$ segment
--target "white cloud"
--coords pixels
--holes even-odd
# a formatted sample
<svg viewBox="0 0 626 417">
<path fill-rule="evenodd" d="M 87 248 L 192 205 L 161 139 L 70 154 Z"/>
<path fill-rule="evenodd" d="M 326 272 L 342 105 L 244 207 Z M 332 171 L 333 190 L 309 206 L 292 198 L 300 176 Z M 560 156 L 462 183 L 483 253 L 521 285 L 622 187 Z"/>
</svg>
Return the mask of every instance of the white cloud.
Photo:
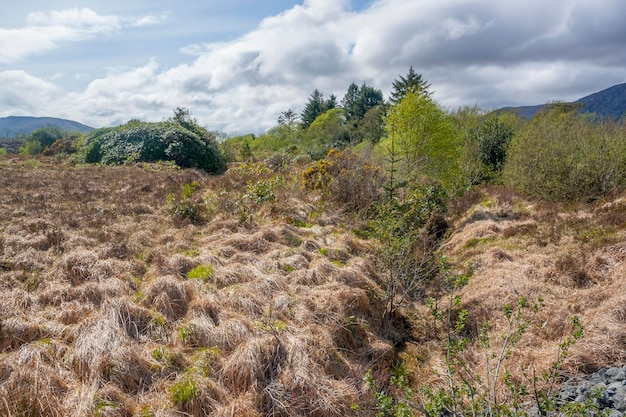
<svg viewBox="0 0 626 417">
<path fill-rule="evenodd" d="M 536 104 L 557 99 L 573 99 L 626 80 L 626 28 L 619 17 L 626 15 L 626 3 L 619 0 L 554 0 L 547 9 L 541 0 L 452 0 L 444 2 L 437 0 L 378 0 L 358 12 L 352 10 L 347 0 L 306 0 L 302 4 L 261 21 L 255 29 L 228 41 L 212 42 L 196 38 L 178 46 L 178 52 L 192 58 L 184 64 L 162 67 L 157 44 L 153 59 L 138 67 L 112 71 L 59 99 L 44 103 L 49 110 L 94 126 L 112 125 L 136 117 L 148 120 L 162 120 L 177 106 L 187 107 L 209 128 L 241 133 L 266 129 L 272 126 L 280 112 L 289 108 L 300 111 L 314 88 L 341 98 L 351 82 L 367 82 L 387 94 L 393 80 L 406 73 L 410 64 L 431 83 L 437 100 L 449 107 L 477 104 L 489 108 L 510 104 Z M 32 32 L 48 30 L 39 47 L 48 50 L 61 42 L 118 31 L 126 25 L 156 24 L 175 15 L 148 14 L 133 21 L 73 9 L 59 14 L 31 15 L 28 27 L 18 30 L 25 38 L 32 39 Z M 2 34 L 0 30 L 0 52 L 4 47 Z"/>
<path fill-rule="evenodd" d="M 55 100 L 60 91 L 56 86 L 39 78 L 31 76 L 22 70 L 13 70 L 9 71 L 0 72 L 0 85 L 5 86 L 11 86 L 11 88 L 0 88 L 0 116 L 19 115 L 32 115 L 47 116 L 43 113 L 39 113 L 42 109 L 41 103 L 49 103 Z"/>
<path fill-rule="evenodd" d="M 139 26 L 152 25 L 162 22 L 167 15 L 149 15 L 137 18 L 123 19 L 114 15 L 101 15 L 88 8 L 57 10 L 47 12 L 32 12 L 26 17 L 27 25 L 20 28 L 6 29 L 0 28 L 0 63 L 15 63 L 29 56 L 55 49 L 67 42 L 85 41 L 103 35 L 108 35 L 121 30 L 125 26 Z"/>
<path fill-rule="evenodd" d="M 168 19 L 169 13 L 165 12 L 160 14 L 153 14 L 144 16 L 137 18 L 127 19 L 130 26 L 138 27 L 159 25 Z"/>
</svg>

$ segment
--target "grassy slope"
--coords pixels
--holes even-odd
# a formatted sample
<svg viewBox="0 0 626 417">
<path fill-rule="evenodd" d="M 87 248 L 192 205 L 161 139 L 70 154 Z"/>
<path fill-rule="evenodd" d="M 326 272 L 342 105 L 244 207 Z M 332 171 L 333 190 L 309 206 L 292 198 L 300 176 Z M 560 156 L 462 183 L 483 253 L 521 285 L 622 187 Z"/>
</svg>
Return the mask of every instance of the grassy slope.
<svg viewBox="0 0 626 417">
<path fill-rule="evenodd" d="M 31 163 L 19 158 L 0 159 L 0 289 L 3 298 L 0 307 L 0 415 L 49 415 L 166 416 L 184 412 L 193 415 L 348 415 L 353 404 L 361 403 L 362 413 L 370 416 L 371 397 L 362 381 L 369 368 L 383 386 L 396 356 L 393 341 L 402 337 L 382 322 L 378 277 L 369 259 L 368 243 L 355 238 L 334 220 L 317 212 L 316 202 L 296 188 L 283 190 L 276 204 L 264 205 L 255 224 L 244 225 L 233 204 L 247 178 L 230 173 L 222 177 L 208 177 L 194 171 L 159 170 L 154 167 L 78 167 Z M 554 359 L 558 343 L 568 332 L 567 317 L 578 313 L 586 328 L 586 336 L 575 348 L 564 369 L 572 373 L 624 361 L 626 310 L 624 280 L 626 202 L 620 199 L 580 208 L 533 205 L 505 192 L 490 189 L 460 209 L 443 249 L 458 269 L 474 268 L 474 276 L 460 294 L 475 324 L 489 318 L 496 334 L 502 331 L 501 306 L 522 295 L 545 298 L 545 306 L 508 367 L 523 365 L 542 369 Z M 419 381 L 433 379 L 432 369 L 442 369 L 441 346 L 429 324 L 426 308 L 416 304 L 412 312 L 414 340 L 405 352 Z M 177 221 L 163 211 L 167 194 L 194 180 L 200 182 L 199 192 L 217 207 L 211 221 L 199 224 Z M 215 272 L 190 280 L 188 273 L 203 264 Z M 303 219 L 314 224 L 296 228 L 290 219 Z M 478 369 L 484 366 L 483 357 L 468 355 Z"/>
</svg>

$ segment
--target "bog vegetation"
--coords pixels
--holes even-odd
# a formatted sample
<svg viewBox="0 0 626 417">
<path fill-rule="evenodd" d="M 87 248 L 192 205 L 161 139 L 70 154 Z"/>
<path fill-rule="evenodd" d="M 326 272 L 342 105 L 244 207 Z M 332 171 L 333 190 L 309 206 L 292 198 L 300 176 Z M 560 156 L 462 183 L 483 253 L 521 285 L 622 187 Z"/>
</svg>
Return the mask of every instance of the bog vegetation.
<svg viewBox="0 0 626 417">
<path fill-rule="evenodd" d="M 575 106 L 556 102 L 528 121 L 509 113 L 490 113 L 477 108 L 445 109 L 431 97 L 429 84 L 411 69 L 394 83 L 388 102 L 374 86 L 351 84 L 342 100 L 314 90 L 300 115 L 289 109 L 281 114 L 276 126 L 263 134 L 224 138 L 199 126 L 187 109 L 176 109 L 172 118 L 156 124 L 133 120 L 121 126 L 99 129 L 85 136 L 49 128 L 40 129 L 0 154 L 0 252 L 0 414 L 10 416 L 346 416 L 400 416 L 595 415 L 602 412 L 600 403 L 570 404 L 557 401 L 556 390 L 565 377 L 621 363 L 626 359 L 626 318 L 623 271 L 626 254 L 626 127 L 623 122 L 579 114 Z"/>
</svg>

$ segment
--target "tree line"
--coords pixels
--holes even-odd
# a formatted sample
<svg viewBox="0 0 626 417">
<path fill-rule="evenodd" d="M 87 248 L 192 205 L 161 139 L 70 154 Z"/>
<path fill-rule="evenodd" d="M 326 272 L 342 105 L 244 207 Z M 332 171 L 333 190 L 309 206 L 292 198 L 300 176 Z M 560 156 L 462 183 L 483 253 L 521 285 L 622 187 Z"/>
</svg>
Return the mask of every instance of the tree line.
<svg viewBox="0 0 626 417">
<path fill-rule="evenodd" d="M 381 90 L 367 84 L 351 83 L 341 99 L 332 94 L 327 98 L 318 88 L 312 92 L 299 115 L 291 109 L 281 112 L 275 126 L 258 136 L 252 134 L 225 138 L 200 126 L 188 109 L 177 108 L 170 119 L 155 123 L 132 120 L 121 126 L 96 130 L 86 135 L 76 132 L 66 132 L 52 126 L 38 129 L 20 140 L 19 153 L 69 156 L 76 162 L 115 164 L 167 159 L 182 167 L 200 168 L 212 173 L 224 172 L 227 163 L 302 158 L 313 162 L 326 159 L 329 150 L 349 148 L 359 155 L 366 155 L 392 179 L 386 187 L 394 193 L 401 190 L 403 184 L 437 183 L 450 195 L 459 195 L 476 185 L 491 181 L 511 186 L 520 191 L 544 199 L 595 199 L 626 186 L 626 136 L 624 122 L 580 114 L 575 104 L 555 103 L 547 106 L 529 121 L 512 112 L 491 112 L 475 107 L 466 107 L 450 110 L 443 108 L 432 96 L 429 83 L 411 66 L 406 74 L 393 81 L 388 99 L 384 99 Z M 0 148 L 0 155 L 16 150 Z"/>
</svg>

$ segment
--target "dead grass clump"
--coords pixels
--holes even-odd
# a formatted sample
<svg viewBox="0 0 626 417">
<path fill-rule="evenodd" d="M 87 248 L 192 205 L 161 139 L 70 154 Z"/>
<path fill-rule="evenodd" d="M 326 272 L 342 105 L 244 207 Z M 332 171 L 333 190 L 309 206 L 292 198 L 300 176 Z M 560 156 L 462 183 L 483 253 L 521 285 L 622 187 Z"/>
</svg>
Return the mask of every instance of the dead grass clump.
<svg viewBox="0 0 626 417">
<path fill-rule="evenodd" d="M 224 321 L 223 323 L 210 329 L 205 336 L 205 340 L 206 346 L 217 347 L 221 351 L 226 353 L 231 352 L 237 347 L 252 337 L 252 332 L 249 323 L 241 319 L 233 318 Z"/>
<path fill-rule="evenodd" d="M 98 261 L 98 256 L 95 252 L 82 249 L 73 251 L 64 256 L 61 260 L 61 266 L 66 278 L 68 279 L 73 286 L 77 286 L 87 281 L 92 280 L 97 278 L 95 266 Z"/>
<path fill-rule="evenodd" d="M 289 225 L 282 225 L 275 228 L 275 232 L 280 236 L 280 243 L 286 246 L 295 248 L 301 245 L 302 241 L 302 237 L 299 231 L 296 227 Z"/>
<path fill-rule="evenodd" d="M 358 288 L 354 288 L 339 284 L 333 283 L 315 288 L 304 295 L 307 299 L 306 305 L 310 308 L 312 312 L 317 313 L 321 318 L 325 315 L 331 316 L 336 315 L 345 316 L 368 317 L 371 311 L 370 306 L 370 300 L 366 291 Z"/>
<path fill-rule="evenodd" d="M 378 386 L 384 387 L 388 384 L 391 373 L 392 367 L 397 358 L 397 352 L 391 343 L 387 341 L 378 339 L 380 340 L 374 340 L 371 344 L 360 351 L 361 359 L 361 363 L 365 364 L 366 369 L 371 369 L 372 375 Z"/>
<path fill-rule="evenodd" d="M 68 390 L 67 382 L 71 381 L 70 376 L 63 372 L 58 367 L 53 357 L 49 353 L 46 344 L 29 344 L 23 346 L 20 350 L 0 361 L 1 374 L 4 378 L 0 384 L 0 413 L 9 416 L 50 416 L 59 417 L 71 414 L 69 409 L 66 409 L 60 399 L 64 397 Z"/>
<path fill-rule="evenodd" d="M 610 246 L 605 249 L 607 253 L 614 257 L 617 262 L 626 262 L 626 242 L 621 242 Z"/>
<path fill-rule="evenodd" d="M 126 245 L 129 251 L 136 256 L 145 253 L 150 247 L 155 246 L 153 241 L 155 236 L 147 230 L 138 230 L 127 237 Z"/>
<path fill-rule="evenodd" d="M 1 322 L 0 333 L 0 352 L 12 351 L 17 349 L 32 342 L 50 337 L 50 334 L 44 326 L 36 322 L 18 317 L 11 317 Z"/>
<path fill-rule="evenodd" d="M 69 325 L 76 324 L 87 318 L 95 310 L 91 306 L 77 301 L 76 299 L 72 301 L 66 302 L 61 303 L 58 310 L 55 315 L 58 321 L 65 325 Z"/>
<path fill-rule="evenodd" d="M 575 256 L 569 253 L 567 253 L 559 256 L 555 263 L 555 267 L 556 271 L 564 276 L 571 287 L 576 288 L 586 288 L 594 284 L 594 280 L 589 274 L 585 265 L 585 256 L 581 255 Z"/>
<path fill-rule="evenodd" d="M 108 381 L 113 383 L 126 393 L 136 394 L 143 390 L 151 384 L 153 376 L 151 364 L 134 345 L 118 321 L 117 312 L 113 309 L 109 309 L 103 316 L 91 322 L 86 323 L 78 327 L 75 332 L 75 352 L 77 371 L 83 380 L 92 382 L 101 381 Z"/>
<path fill-rule="evenodd" d="M 230 246 L 242 252 L 250 252 L 258 255 L 266 253 L 272 247 L 271 243 L 264 239 L 262 234 L 249 235 L 243 234 L 237 234 L 225 240 L 222 244 L 225 246 Z"/>
<path fill-rule="evenodd" d="M 309 268 L 309 261 L 306 257 L 299 254 L 290 255 L 286 254 L 282 254 L 284 256 L 280 256 L 281 254 L 275 254 L 278 255 L 275 260 L 267 261 L 263 264 L 264 268 L 277 270 L 284 271 L 288 273 L 305 269 Z"/>
<path fill-rule="evenodd" d="M 266 415 L 285 416 L 304 415 L 318 417 L 334 417 L 350 415 L 354 412 L 352 406 L 358 403 L 358 392 L 354 386 L 344 381 L 339 381 L 316 375 L 298 376 L 293 374 L 290 370 L 285 370 L 279 380 L 272 381 L 263 391 L 263 408 Z"/>
<path fill-rule="evenodd" d="M 201 316 L 208 316 L 216 326 L 220 324 L 220 318 L 221 316 L 220 312 L 221 306 L 217 296 L 213 293 L 200 295 L 190 302 L 188 310 L 188 316 L 192 317 Z"/>
<path fill-rule="evenodd" d="M 154 262 L 157 267 L 157 275 L 174 275 L 182 278 L 186 278 L 186 274 L 191 270 L 199 265 L 198 260 L 190 257 L 179 254 L 176 254 L 169 258 L 164 255 L 157 255 Z"/>
<path fill-rule="evenodd" d="M 261 401 L 256 394 L 249 392 L 238 397 L 226 404 L 219 406 L 215 411 L 213 415 L 215 417 L 262 417 L 263 415 L 258 409 L 258 405 Z"/>
<path fill-rule="evenodd" d="M 525 222 L 513 224 L 512 226 L 503 229 L 502 234 L 504 238 L 510 238 L 516 236 L 532 236 L 536 234 L 538 228 L 538 224 L 533 220 Z"/>
<path fill-rule="evenodd" d="M 339 273 L 339 267 L 324 257 L 313 259 L 308 269 L 302 271 L 302 273 L 293 274 L 291 280 L 300 285 L 311 286 L 322 285 L 334 281 L 334 277 Z"/>
<path fill-rule="evenodd" d="M 30 246 L 24 250 L 22 250 L 13 255 L 12 260 L 13 268 L 28 272 L 39 272 L 43 271 L 51 265 L 52 261 L 52 257 L 45 253 L 40 252 Z"/>
<path fill-rule="evenodd" d="M 186 288 L 180 280 L 172 276 L 165 276 L 156 279 L 148 284 L 144 292 L 145 299 L 143 305 L 153 307 L 157 311 L 164 316 L 171 322 L 178 320 L 186 315 L 191 297 Z"/>
<path fill-rule="evenodd" d="M 239 345 L 224 363 L 220 378 L 223 385 L 232 391 L 241 394 L 251 389 L 257 392 L 261 392 L 269 383 L 277 378 L 279 374 L 286 357 L 285 349 L 281 340 L 273 336 L 268 335 L 250 339 Z"/>
<path fill-rule="evenodd" d="M 161 340 L 165 333 L 166 324 L 163 318 L 156 314 L 152 311 L 131 302 L 126 296 L 122 298 L 116 298 L 106 303 L 103 309 L 106 313 L 114 316 L 120 326 L 126 333 L 131 338 L 138 341 L 146 341 L 147 338 Z"/>
<path fill-rule="evenodd" d="M 96 392 L 93 397 L 93 410 L 98 417 L 132 417 L 133 401 L 128 396 L 112 383 L 108 383 Z"/>
</svg>

